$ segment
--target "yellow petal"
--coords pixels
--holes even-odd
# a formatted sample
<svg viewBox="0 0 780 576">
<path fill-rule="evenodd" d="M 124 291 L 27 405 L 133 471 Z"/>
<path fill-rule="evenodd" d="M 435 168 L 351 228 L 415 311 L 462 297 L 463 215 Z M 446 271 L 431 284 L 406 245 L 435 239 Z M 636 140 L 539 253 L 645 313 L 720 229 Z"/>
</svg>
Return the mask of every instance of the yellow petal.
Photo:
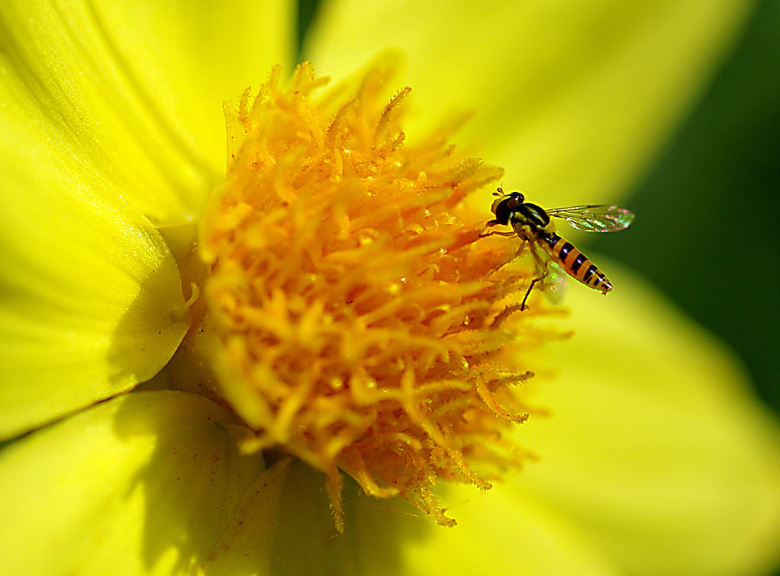
<svg viewBox="0 0 780 576">
<path fill-rule="evenodd" d="M 475 492 L 472 487 L 457 485 L 445 490 L 443 500 L 451 505 L 447 512 L 458 520 L 458 525 L 451 529 L 419 526 L 428 519 L 398 515 L 362 499 L 359 516 L 363 533 L 376 529 L 378 533 L 360 548 L 364 561 L 379 553 L 379 545 L 388 546 L 390 534 L 402 539 L 401 556 L 404 569 L 386 574 L 408 573 L 422 576 L 428 574 L 464 574 L 486 576 L 504 574 L 536 576 L 542 574 L 573 574 L 585 576 L 606 576 L 623 574 L 602 551 L 594 547 L 587 536 L 568 523 L 567 518 L 532 497 L 519 493 L 509 495 L 501 485 L 485 493 Z M 387 520 L 388 513 L 396 515 Z"/>
<path fill-rule="evenodd" d="M 0 92 L 5 114 L 17 108 L 27 113 L 26 131 L 33 131 L 41 143 L 49 142 L 62 158 L 76 158 L 79 165 L 122 193 L 158 226 L 186 223 L 199 215 L 206 195 L 224 171 L 225 143 L 222 100 L 238 95 L 250 82 L 260 83 L 273 63 L 290 58 L 291 3 L 280 0 L 223 3 L 203 2 L 150 3 L 70 0 L 39 2 L 12 0 L 0 3 L 0 34 L 4 39 L 0 60 L 3 76 Z"/>
<path fill-rule="evenodd" d="M 612 197 L 625 188 L 669 134 L 676 120 L 701 90 L 716 62 L 741 28 L 752 2 L 680 0 L 641 2 L 606 0 L 595 2 L 502 1 L 489 3 L 466 1 L 444 3 L 389 0 L 335 0 L 324 5 L 304 51 L 320 73 L 340 75 L 361 66 L 367 57 L 389 48 L 401 48 L 409 58 L 404 81 L 414 88 L 420 128 L 434 124 L 453 108 L 476 112 L 458 141 L 481 145 L 473 153 L 507 168 L 506 188 L 520 189 L 552 206 L 592 202 Z"/>
<path fill-rule="evenodd" d="M 274 558 L 271 551 L 273 543 L 277 541 L 277 527 L 279 523 L 279 516 L 288 517 L 289 511 L 279 511 L 282 502 L 280 496 L 286 483 L 292 460 L 285 460 L 271 467 L 257 477 L 259 478 L 245 490 L 245 495 L 229 520 L 211 554 L 203 565 L 204 574 L 211 576 L 254 576 L 267 573 Z"/>
<path fill-rule="evenodd" d="M 155 104 L 176 130 L 187 138 L 220 176 L 224 175 L 226 151 L 225 123 L 222 105 L 225 100 L 236 99 L 249 85 L 256 86 L 266 80 L 273 65 L 282 64 L 289 69 L 295 57 L 295 3 L 288 0 L 233 0 L 229 2 L 215 2 L 207 0 L 141 3 L 131 1 L 102 0 L 93 3 L 105 33 L 113 36 L 126 61 L 155 100 Z"/>
<path fill-rule="evenodd" d="M 517 430 L 524 443 L 542 455 L 541 462 L 528 468 L 511 483 L 516 491 L 526 491 L 556 508 L 600 547 L 634 574 L 695 575 L 699 574 L 740 575 L 763 573 L 778 560 L 780 533 L 780 429 L 751 395 L 746 377 L 731 351 L 686 319 L 664 299 L 613 264 L 604 264 L 616 288 L 606 299 L 580 286 L 569 286 L 567 303 L 572 309 L 575 337 L 550 349 L 561 369 L 560 380 L 539 385 L 539 400 L 553 412 L 548 420 L 533 419 Z"/>
<path fill-rule="evenodd" d="M 297 462 L 287 477 L 280 508 L 286 512 L 280 518 L 277 537 L 272 554 L 272 573 L 279 576 L 306 574 L 363 574 L 381 576 L 444 574 L 497 575 L 575 574 L 585 576 L 605 576 L 621 574 L 611 563 L 578 529 L 567 524 L 568 519 L 533 499 L 497 488 L 482 493 L 472 486 L 449 486 L 444 492 L 445 500 L 451 504 L 450 514 L 458 519 L 458 525 L 452 529 L 438 526 L 418 510 L 400 499 L 380 500 L 363 494 L 353 482 L 348 481 L 345 496 L 345 533 L 337 536 L 328 508 L 328 501 L 322 490 L 326 477 Z"/>
<path fill-rule="evenodd" d="M 0 141 L 0 370 L 0 439 L 16 435 L 67 413 L 129 389 L 157 373 L 171 357 L 187 329 L 189 318 L 183 298 L 178 269 L 159 233 L 134 208 L 106 191 L 101 182 L 78 177 L 63 166 L 47 161 L 28 132 L 15 130 L 13 147 L 7 138 Z"/>
<path fill-rule="evenodd" d="M 284 475 L 262 475 L 263 459 L 238 455 L 234 445 L 241 432 L 230 415 L 203 397 L 175 392 L 133 393 L 108 402 L 34 434 L 7 447 L 0 457 L 0 481 L 4 496 L 0 501 L 0 548 L 0 574 L 81 574 L 86 575 L 191 574 L 211 556 L 225 553 L 215 547 L 241 515 L 241 500 L 251 491 L 269 496 L 253 510 L 254 522 L 273 527 L 277 511 L 273 495 Z M 255 546 L 259 548 L 273 535 L 273 530 L 255 531 Z M 265 555 L 243 550 L 260 570 Z"/>
</svg>

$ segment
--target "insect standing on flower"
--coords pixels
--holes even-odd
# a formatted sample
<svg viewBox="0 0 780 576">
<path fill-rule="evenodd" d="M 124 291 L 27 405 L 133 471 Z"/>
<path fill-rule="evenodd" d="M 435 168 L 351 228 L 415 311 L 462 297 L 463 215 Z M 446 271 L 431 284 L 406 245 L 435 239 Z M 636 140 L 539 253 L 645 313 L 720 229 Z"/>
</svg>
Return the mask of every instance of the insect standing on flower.
<svg viewBox="0 0 780 576">
<path fill-rule="evenodd" d="M 533 279 L 521 305 L 521 310 L 525 310 L 525 303 L 535 284 L 550 275 L 549 262 L 554 262 L 575 279 L 586 285 L 599 290 L 605 295 L 614 288 L 603 273 L 570 243 L 557 234 L 551 216 L 565 219 L 574 229 L 592 232 L 613 232 L 625 229 L 633 222 L 634 214 L 628 210 L 616 206 L 596 205 L 586 205 L 546 210 L 537 205 L 525 202 L 524 194 L 517 192 L 506 193 L 499 187 L 494 195 L 500 197 L 493 202 L 491 209 L 496 218 L 488 222 L 486 226 L 511 225 L 515 232 L 488 232 L 485 236 L 496 234 L 504 236 L 510 236 L 515 234 L 524 240 L 536 262 L 539 276 Z"/>
</svg>

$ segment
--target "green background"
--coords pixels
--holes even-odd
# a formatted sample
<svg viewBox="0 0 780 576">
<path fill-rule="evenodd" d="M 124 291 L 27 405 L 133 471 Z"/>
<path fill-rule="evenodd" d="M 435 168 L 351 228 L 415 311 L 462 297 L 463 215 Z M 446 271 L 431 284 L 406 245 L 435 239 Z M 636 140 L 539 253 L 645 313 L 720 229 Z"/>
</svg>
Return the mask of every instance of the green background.
<svg viewBox="0 0 780 576">
<path fill-rule="evenodd" d="M 659 288 L 690 316 L 736 349 L 753 379 L 759 396 L 780 413 L 780 218 L 780 1 L 767 0 L 759 4 L 749 24 L 689 117 L 682 122 L 669 145 L 662 150 L 650 170 L 627 196 L 626 206 L 638 214 L 634 226 L 618 238 L 599 236 L 591 240 L 587 254 L 607 255 L 626 264 Z M 303 37 L 310 22 L 316 17 L 317 0 L 300 0 L 299 37 Z"/>
<path fill-rule="evenodd" d="M 700 323 L 731 345 L 743 359 L 761 397 L 777 411 L 780 407 L 780 217 L 780 2 L 769 0 L 760 4 L 742 38 L 716 75 L 704 96 L 681 126 L 648 175 L 630 192 L 628 206 L 638 215 L 634 226 L 616 243 L 600 236 L 593 244 L 594 250 L 625 262 L 659 288 Z"/>
</svg>

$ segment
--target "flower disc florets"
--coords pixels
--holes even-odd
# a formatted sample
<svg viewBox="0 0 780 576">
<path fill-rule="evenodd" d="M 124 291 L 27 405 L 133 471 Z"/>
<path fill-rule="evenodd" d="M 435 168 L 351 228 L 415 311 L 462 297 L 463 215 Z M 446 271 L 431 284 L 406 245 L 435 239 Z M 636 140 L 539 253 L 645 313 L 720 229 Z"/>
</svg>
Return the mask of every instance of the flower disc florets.
<svg viewBox="0 0 780 576">
<path fill-rule="evenodd" d="M 326 473 L 338 526 L 341 530 L 341 470 L 354 478 L 368 494 L 383 497 L 401 494 L 444 524 L 453 525 L 433 498 L 432 486 L 440 476 L 490 487 L 471 467 L 480 463 L 502 466 L 519 461 L 521 454 L 506 443 L 504 431 L 511 421 L 523 421 L 528 410 L 511 385 L 521 383 L 527 375 L 519 364 L 517 346 L 539 337 L 508 321 L 514 319 L 522 276 L 495 270 L 511 258 L 518 245 L 479 237 L 489 214 L 470 214 L 461 204 L 466 195 L 501 177 L 501 171 L 474 160 L 458 160 L 441 135 L 415 146 L 406 146 L 398 123 L 407 88 L 388 101 L 381 96 L 383 76 L 369 73 L 353 97 L 340 101 L 336 92 L 315 93 L 327 84 L 306 64 L 300 66 L 286 88 L 280 88 L 277 69 L 255 99 L 246 91 L 237 108 L 226 104 L 229 164 L 225 186 L 212 198 L 202 224 L 199 251 L 209 270 L 204 292 L 208 310 L 201 331 L 223 397 L 256 434 L 261 447 L 280 447 Z"/>
</svg>

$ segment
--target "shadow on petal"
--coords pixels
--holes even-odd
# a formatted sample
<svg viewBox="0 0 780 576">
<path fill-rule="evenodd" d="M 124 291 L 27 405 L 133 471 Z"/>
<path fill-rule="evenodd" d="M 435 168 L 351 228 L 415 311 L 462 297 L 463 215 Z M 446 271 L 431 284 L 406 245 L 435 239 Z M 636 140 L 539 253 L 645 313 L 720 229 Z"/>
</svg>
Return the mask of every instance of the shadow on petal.
<svg viewBox="0 0 780 576">
<path fill-rule="evenodd" d="M 452 529 L 437 526 L 434 521 L 400 498 L 384 500 L 368 496 L 349 478 L 345 477 L 344 505 L 345 509 L 345 531 L 342 536 L 337 533 L 325 489 L 327 477 L 294 459 L 281 497 L 280 514 L 277 536 L 271 555 L 270 563 L 272 574 L 280 576 L 306 574 L 369 574 L 373 576 L 394 576 L 408 572 L 404 555 L 404 547 L 409 541 L 423 542 L 427 535 L 437 530 L 448 531 Z"/>
</svg>

